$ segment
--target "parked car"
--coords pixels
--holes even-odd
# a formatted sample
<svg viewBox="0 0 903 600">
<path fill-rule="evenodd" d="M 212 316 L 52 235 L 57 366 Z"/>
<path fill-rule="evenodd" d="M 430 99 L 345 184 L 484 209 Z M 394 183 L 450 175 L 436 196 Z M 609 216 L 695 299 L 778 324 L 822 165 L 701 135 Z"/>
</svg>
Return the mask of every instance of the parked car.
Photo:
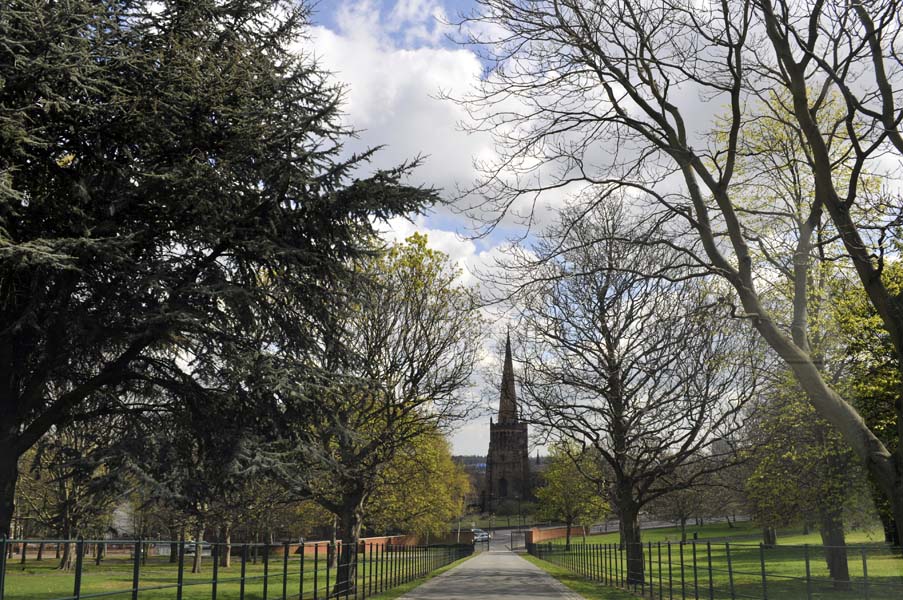
<svg viewBox="0 0 903 600">
<path fill-rule="evenodd" d="M 476 528 L 471 530 L 473 535 L 473 539 L 474 543 L 486 542 L 488 543 L 491 539 L 491 534 L 481 529 Z"/>
<path fill-rule="evenodd" d="M 206 542 L 202 542 L 198 544 L 194 542 L 188 542 L 185 546 L 185 555 L 193 555 L 199 546 L 201 551 L 202 557 L 210 554 L 212 548 L 211 544 Z"/>
</svg>

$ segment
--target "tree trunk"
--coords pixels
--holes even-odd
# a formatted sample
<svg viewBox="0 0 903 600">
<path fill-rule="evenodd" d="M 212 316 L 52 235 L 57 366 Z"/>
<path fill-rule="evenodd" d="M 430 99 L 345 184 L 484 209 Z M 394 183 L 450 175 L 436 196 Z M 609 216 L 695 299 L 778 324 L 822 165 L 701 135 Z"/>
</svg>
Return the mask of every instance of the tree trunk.
<svg viewBox="0 0 903 600">
<path fill-rule="evenodd" d="M 730 515 L 728 515 L 724 518 L 726 518 L 726 522 L 731 530 L 732 529 L 736 526 L 732 520 Z"/>
<path fill-rule="evenodd" d="M 171 538 L 170 548 L 169 563 L 175 563 L 178 561 L 179 543 L 175 540 L 184 539 L 184 529 L 180 532 L 178 528 L 174 523 L 170 527 L 170 540 Z"/>
<path fill-rule="evenodd" d="M 619 524 L 621 535 L 621 546 L 625 549 L 627 556 L 627 584 L 641 584 L 644 580 L 644 556 L 638 519 L 639 513 L 639 507 L 633 497 L 632 484 L 620 484 L 618 501 L 619 513 Z"/>
<path fill-rule="evenodd" d="M 63 549 L 61 558 L 58 566 L 58 570 L 69 570 L 71 566 L 72 544 L 68 541 L 63 543 Z"/>
<path fill-rule="evenodd" d="M 11 528 L 15 505 L 16 482 L 18 477 L 18 457 L 9 449 L 13 447 L 12 440 L 5 439 L 0 441 L 0 447 L 4 448 L 0 462 L 0 537 L 13 537 Z"/>
<path fill-rule="evenodd" d="M 901 546 L 899 529 L 894 518 L 888 518 L 886 519 L 882 519 L 882 523 L 884 532 L 885 542 L 893 546 Z"/>
<path fill-rule="evenodd" d="M 338 564 L 338 557 L 336 551 L 338 547 L 337 543 L 338 539 L 337 533 L 338 527 L 338 518 L 334 516 L 330 536 L 330 544 L 327 549 L 327 558 L 328 564 L 331 569 L 335 570 Z"/>
<path fill-rule="evenodd" d="M 202 553 L 204 533 L 204 525 L 202 520 L 197 527 L 195 539 L 195 549 L 191 573 L 200 573 L 202 562 Z"/>
<path fill-rule="evenodd" d="M 70 562 L 71 547 L 70 543 L 67 542 L 63 544 L 62 556 L 61 556 L 57 569 L 60 570 L 68 570 L 68 566 Z"/>
<path fill-rule="evenodd" d="M 903 474 L 902 472 L 897 480 L 896 493 L 892 500 L 893 521 L 896 525 L 895 529 L 896 537 L 896 547 L 901 554 L 903 554 L 903 546 L 900 545 L 902 535 L 899 529 L 899 524 L 903 524 Z M 903 472 L 903 460 L 902 459 L 898 469 Z M 903 439 L 900 443 L 903 444 Z"/>
<path fill-rule="evenodd" d="M 571 544 L 571 535 L 572 523 L 569 519 L 566 523 L 566 543 L 565 550 L 570 550 Z"/>
<path fill-rule="evenodd" d="M 763 526 L 763 543 L 764 547 L 768 548 L 772 548 L 777 544 L 776 537 L 776 532 L 774 526 Z"/>
<path fill-rule="evenodd" d="M 681 538 L 681 542 L 685 543 L 687 539 L 687 530 L 686 525 L 688 520 L 686 516 L 682 516 L 680 519 Z"/>
<path fill-rule="evenodd" d="M 341 550 L 342 558 L 337 566 L 334 592 L 336 597 L 357 597 L 356 585 L 357 572 L 357 555 L 360 543 L 360 536 L 363 519 L 363 497 L 353 497 L 346 500 L 341 516 L 342 535 L 341 540 Z"/>
<path fill-rule="evenodd" d="M 851 588 L 844 529 L 842 517 L 842 509 L 824 510 L 820 516 L 820 531 L 824 549 L 826 562 L 833 582 L 834 590 L 850 590 Z"/>
<path fill-rule="evenodd" d="M 96 544 L 95 555 L 95 565 L 99 566 L 104 557 L 105 553 L 105 543 L 99 542 Z"/>
<path fill-rule="evenodd" d="M 221 554 L 219 558 L 220 566 L 227 568 L 231 566 L 231 523 L 226 522 L 221 531 L 221 541 L 223 545 L 221 549 Z"/>
<path fill-rule="evenodd" d="M 38 549 L 36 557 L 36 561 L 42 561 L 43 559 L 43 555 L 45 544 L 44 542 L 40 542 L 38 546 Z"/>
</svg>

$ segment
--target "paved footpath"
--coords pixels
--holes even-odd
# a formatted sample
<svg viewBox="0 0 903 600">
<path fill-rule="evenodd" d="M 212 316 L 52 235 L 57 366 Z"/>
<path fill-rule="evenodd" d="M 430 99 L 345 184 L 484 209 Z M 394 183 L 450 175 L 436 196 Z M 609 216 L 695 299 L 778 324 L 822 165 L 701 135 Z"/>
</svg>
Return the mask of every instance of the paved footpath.
<svg viewBox="0 0 903 600">
<path fill-rule="evenodd" d="M 430 580 L 403 596 L 399 600 L 495 600 L 499 599 L 544 600 L 554 599 L 569 600 L 582 600 L 582 597 L 571 591 L 545 572 L 512 552 L 494 550 L 481 553 L 458 566 Z"/>
</svg>

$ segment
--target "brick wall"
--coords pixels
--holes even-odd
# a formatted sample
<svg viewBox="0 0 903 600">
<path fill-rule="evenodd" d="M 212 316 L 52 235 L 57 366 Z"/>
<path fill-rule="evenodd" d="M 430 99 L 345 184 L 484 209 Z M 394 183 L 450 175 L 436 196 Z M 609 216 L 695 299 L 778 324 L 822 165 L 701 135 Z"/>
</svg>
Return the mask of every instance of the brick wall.
<svg viewBox="0 0 903 600">
<path fill-rule="evenodd" d="M 377 546 L 385 545 L 411 545 L 432 544 L 452 544 L 457 543 L 457 532 L 452 532 L 441 536 L 430 536 L 428 540 L 416 535 L 403 535 L 370 537 L 361 539 L 362 546 L 366 547 L 373 543 Z M 329 540 L 316 540 L 314 541 L 306 541 L 304 545 L 304 555 L 312 558 L 316 553 L 321 557 L 325 557 L 328 550 Z M 460 536 L 460 544 L 473 544 L 473 534 L 468 530 L 462 530 Z M 284 546 L 280 545 L 270 548 L 271 556 L 282 556 Z M 289 544 L 290 555 L 298 555 L 301 550 L 300 544 Z M 336 542 L 337 549 L 341 547 L 341 541 Z"/>
<path fill-rule="evenodd" d="M 567 526 L 557 526 L 559 527 L 541 528 L 533 528 L 525 532 L 525 543 L 539 543 L 545 541 L 566 537 L 567 533 Z M 576 536 L 582 536 L 582 529 L 578 526 L 573 526 L 571 531 L 572 539 Z"/>
</svg>

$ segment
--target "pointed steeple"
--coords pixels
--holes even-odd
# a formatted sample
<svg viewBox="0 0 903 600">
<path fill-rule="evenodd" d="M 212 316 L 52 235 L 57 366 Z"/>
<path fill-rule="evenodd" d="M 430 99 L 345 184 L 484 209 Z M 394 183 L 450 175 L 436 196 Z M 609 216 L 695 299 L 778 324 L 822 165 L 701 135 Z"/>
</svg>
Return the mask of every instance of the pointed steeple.
<svg viewBox="0 0 903 600">
<path fill-rule="evenodd" d="M 517 404 L 512 356 L 510 338 L 510 331 L 506 338 L 506 346 L 502 380 L 500 401 L 498 415 L 498 422 L 500 423 L 517 421 Z"/>
</svg>

